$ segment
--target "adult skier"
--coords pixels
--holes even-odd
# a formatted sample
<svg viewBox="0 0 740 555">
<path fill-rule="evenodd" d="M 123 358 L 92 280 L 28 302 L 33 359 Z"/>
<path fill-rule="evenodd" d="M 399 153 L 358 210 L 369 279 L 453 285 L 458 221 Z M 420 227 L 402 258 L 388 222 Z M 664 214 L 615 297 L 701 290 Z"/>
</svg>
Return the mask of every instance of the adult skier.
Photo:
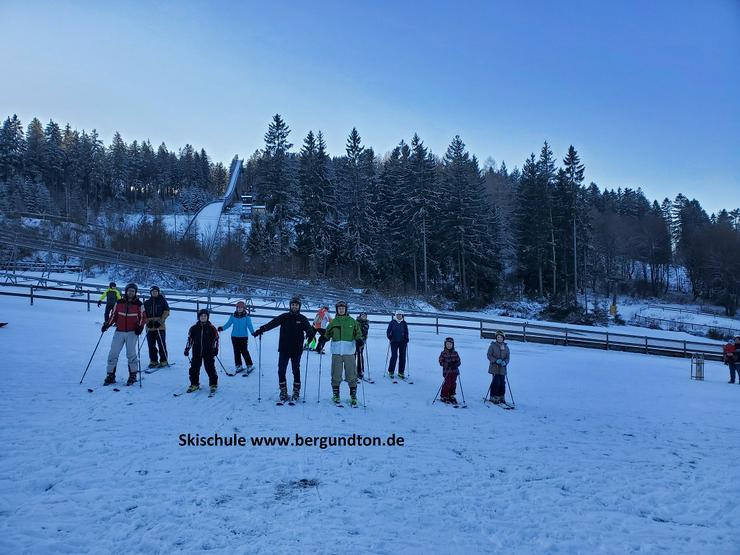
<svg viewBox="0 0 740 555">
<path fill-rule="evenodd" d="M 168 359 L 166 343 L 166 331 L 165 322 L 171 313 L 166 299 L 161 293 L 159 287 L 155 285 L 150 288 L 150 297 L 144 303 L 144 307 L 147 317 L 147 342 L 149 354 L 149 368 L 164 367 L 168 365 Z"/>
<path fill-rule="evenodd" d="M 112 310 L 117 301 L 122 297 L 118 290 L 115 282 L 110 282 L 108 287 L 102 294 L 97 303 L 98 309 L 104 300 L 106 302 L 104 318 L 104 322 L 108 322 Z"/>
<path fill-rule="evenodd" d="M 356 392 L 357 388 L 357 375 L 355 363 L 356 350 L 363 345 L 362 333 L 356 320 L 348 314 L 348 304 L 344 301 L 337 301 L 336 306 L 336 316 L 328 326 L 319 342 L 317 349 L 321 350 L 326 341 L 331 340 L 332 360 L 332 381 L 333 403 L 340 404 L 340 386 L 344 372 L 344 379 L 349 383 L 350 401 L 351 406 L 357 406 Z"/>
<path fill-rule="evenodd" d="M 407 350 L 409 339 L 408 327 L 403 314 L 400 310 L 396 312 L 394 317 L 389 324 L 387 330 L 387 337 L 390 343 L 391 355 L 388 370 L 389 377 L 393 380 L 397 361 L 398 361 L 398 377 L 403 380 L 405 377 L 405 370 Z"/>
<path fill-rule="evenodd" d="M 263 333 L 279 326 L 280 330 L 278 352 L 278 374 L 281 403 L 288 400 L 286 374 L 288 362 L 291 362 L 293 377 L 292 401 L 294 402 L 300 399 L 301 380 L 300 371 L 300 361 L 303 351 L 304 339 L 313 339 L 317 332 L 304 315 L 300 313 L 301 305 L 300 297 L 293 297 L 289 302 L 290 311 L 277 316 L 269 322 L 259 327 L 254 333 L 253 337 L 260 337 Z"/>
<path fill-rule="evenodd" d="M 193 354 L 189 372 L 190 385 L 186 392 L 191 393 L 200 389 L 199 385 L 201 364 L 203 364 L 209 379 L 210 394 L 214 394 L 217 390 L 218 378 L 215 366 L 215 358 L 218 354 L 219 342 L 219 335 L 217 330 L 209 320 L 209 310 L 202 309 L 197 312 L 198 322 L 189 329 L 187 343 L 184 353 L 187 358 L 192 347 Z"/>
<path fill-rule="evenodd" d="M 138 288 L 134 283 L 129 283 L 125 288 L 123 297 L 116 302 L 112 310 L 108 321 L 103 324 L 101 329 L 103 333 L 112 326 L 116 327 L 107 360 L 107 373 L 103 386 L 115 384 L 115 375 L 118 358 L 125 344 L 129 375 L 126 386 L 133 385 L 136 381 L 138 361 L 137 345 L 138 337 L 142 332 L 147 320 L 146 314 L 141 301 L 137 296 Z"/>
<path fill-rule="evenodd" d="M 248 349 L 248 341 L 249 333 L 255 334 L 252 321 L 246 310 L 246 303 L 243 299 L 236 302 L 236 309 L 223 326 L 218 327 L 218 331 L 221 332 L 233 326 L 231 334 L 231 340 L 233 349 L 235 364 L 235 373 L 243 372 L 244 368 L 242 365 L 242 357 L 248 374 L 253 370 L 253 362 Z"/>
<path fill-rule="evenodd" d="M 363 379 L 364 375 L 364 359 L 363 355 L 367 341 L 369 330 L 369 321 L 366 312 L 360 312 L 357 318 L 357 322 L 360 328 L 361 334 L 362 344 L 357 347 L 357 373 L 358 379 Z"/>
</svg>

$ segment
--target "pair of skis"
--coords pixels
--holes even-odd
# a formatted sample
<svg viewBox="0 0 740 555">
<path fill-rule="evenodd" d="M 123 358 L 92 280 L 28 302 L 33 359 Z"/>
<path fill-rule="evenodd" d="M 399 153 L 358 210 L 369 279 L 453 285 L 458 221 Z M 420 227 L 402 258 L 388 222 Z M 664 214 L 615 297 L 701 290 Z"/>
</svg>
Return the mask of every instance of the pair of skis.
<svg viewBox="0 0 740 555">
<path fill-rule="evenodd" d="M 163 366 L 157 366 L 144 369 L 144 373 L 149 374 L 155 373 L 156 372 L 164 368 L 167 368 L 175 365 L 176 363 L 172 362 L 174 363 L 168 363 L 167 365 Z"/>
<path fill-rule="evenodd" d="M 187 391 L 181 391 L 183 392 L 173 393 L 173 397 L 179 397 L 184 395 L 188 393 Z M 217 390 L 211 390 L 213 391 L 209 391 L 208 398 L 211 398 L 215 396 Z M 195 391 L 194 391 L 190 393 L 195 393 Z M 198 391 L 200 390 L 195 390 Z"/>
</svg>

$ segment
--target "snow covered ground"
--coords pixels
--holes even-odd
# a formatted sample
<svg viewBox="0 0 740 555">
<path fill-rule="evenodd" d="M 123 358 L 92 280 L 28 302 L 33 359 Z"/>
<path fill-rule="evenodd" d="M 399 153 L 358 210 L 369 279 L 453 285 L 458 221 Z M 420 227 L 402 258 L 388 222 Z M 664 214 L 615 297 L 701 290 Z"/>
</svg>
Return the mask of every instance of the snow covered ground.
<svg viewBox="0 0 740 555">
<path fill-rule="evenodd" d="M 485 343 L 473 333 L 456 334 L 467 410 L 431 403 L 442 378 L 436 361 L 444 336 L 412 328 L 410 372 L 416 384 L 392 384 L 380 377 L 386 354 L 383 326 L 372 325 L 369 342 L 373 383 L 363 386 L 368 409 L 330 407 L 328 356 L 323 359 L 320 405 L 316 403 L 318 354 L 310 354 L 306 405 L 275 407 L 277 330 L 266 334 L 262 343 L 262 403 L 257 402 L 258 375 L 228 378 L 219 368 L 220 390 L 211 400 L 204 391 L 175 399 L 171 394 L 187 387 L 187 362 L 181 353 L 192 315 L 174 312 L 167 324 L 170 357 L 177 365 L 144 377 L 143 388 L 121 386 L 120 393 L 101 386 L 112 330 L 106 333 L 83 385 L 77 384 L 98 338 L 101 313 L 73 303 L 0 297 L 0 321 L 10 322 L 0 333 L 5 391 L 0 418 L 0 553 L 333 553 L 350 551 L 384 553 L 740 553 L 740 429 L 740 385 L 728 385 L 725 366 L 707 362 L 705 382 L 690 381 L 687 360 L 512 342 L 511 382 L 518 410 L 505 411 L 480 402 L 488 384 Z M 333 436 L 354 434 L 404 437 L 404 447 L 179 447 L 179 434 L 259 436 Z M 231 349 L 227 332 L 222 338 L 221 361 L 229 365 Z"/>
</svg>

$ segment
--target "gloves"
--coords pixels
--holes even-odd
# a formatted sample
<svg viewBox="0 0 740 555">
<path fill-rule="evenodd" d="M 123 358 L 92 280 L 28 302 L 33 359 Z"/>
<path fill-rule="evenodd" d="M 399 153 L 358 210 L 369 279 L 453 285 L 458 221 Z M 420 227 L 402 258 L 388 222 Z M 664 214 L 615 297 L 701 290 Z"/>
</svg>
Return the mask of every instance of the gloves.
<svg viewBox="0 0 740 555">
<path fill-rule="evenodd" d="M 213 355 L 215 358 L 218 354 L 218 348 L 214 348 L 213 351 Z"/>
<path fill-rule="evenodd" d="M 221 326 L 220 325 L 217 329 L 218 332 L 223 332 L 223 327 Z"/>
<path fill-rule="evenodd" d="M 152 327 L 156 329 L 160 328 L 161 324 L 159 321 L 153 321 L 155 322 L 151 322 Z"/>
<path fill-rule="evenodd" d="M 107 331 L 108 328 L 109 330 L 110 325 L 108 323 L 104 323 L 101 328 L 101 332 L 103 333 Z"/>
<path fill-rule="evenodd" d="M 143 329 L 144 329 L 143 326 L 137 326 L 135 330 L 135 335 L 138 336 L 142 333 Z"/>
<path fill-rule="evenodd" d="M 363 347 L 364 343 L 362 339 L 356 339 L 355 344 L 356 344 L 356 348 L 359 350 Z"/>
<path fill-rule="evenodd" d="M 184 351 L 184 354 L 187 358 L 189 355 L 189 348 L 186 347 Z"/>
<path fill-rule="evenodd" d="M 502 359 L 498 359 L 494 362 L 498 365 L 502 365 L 503 364 L 503 360 Z"/>
<path fill-rule="evenodd" d="M 154 322 L 150 321 L 148 321 L 147 324 L 147 328 L 152 329 L 154 326 Z"/>
<path fill-rule="evenodd" d="M 102 302 L 100 301 L 97 302 L 97 307 L 99 308 L 101 306 Z"/>
<path fill-rule="evenodd" d="M 259 328 L 253 333 L 253 337 L 258 337 L 262 335 L 263 333 L 262 329 L 260 328 Z"/>
<path fill-rule="evenodd" d="M 322 352 L 327 341 L 323 336 L 318 339 L 316 348 L 316 352 Z"/>
</svg>

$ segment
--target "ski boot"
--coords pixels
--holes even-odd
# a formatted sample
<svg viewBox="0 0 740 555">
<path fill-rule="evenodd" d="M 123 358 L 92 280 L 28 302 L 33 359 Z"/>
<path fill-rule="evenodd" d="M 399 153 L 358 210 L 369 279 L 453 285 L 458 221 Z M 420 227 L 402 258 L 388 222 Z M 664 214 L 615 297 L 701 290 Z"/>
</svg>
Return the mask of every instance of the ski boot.
<svg viewBox="0 0 740 555">
<path fill-rule="evenodd" d="M 405 380 L 406 378 L 405 374 L 401 372 L 398 373 L 398 378 L 401 380 Z"/>
<path fill-rule="evenodd" d="M 394 380 L 395 378 L 395 376 L 393 372 L 389 372 L 388 375 L 391 380 Z"/>
<path fill-rule="evenodd" d="M 158 365 L 159 368 L 163 368 L 169 366 L 169 364 L 167 360 L 162 360 Z"/>
<path fill-rule="evenodd" d="M 199 385 L 193 385 L 191 384 L 186 391 L 186 393 L 191 393 L 196 391 L 200 389 Z"/>
<path fill-rule="evenodd" d="M 211 385 L 209 389 L 210 395 L 214 395 L 216 393 L 217 389 L 217 385 Z"/>
<path fill-rule="evenodd" d="M 111 373 L 108 373 L 104 381 L 103 385 L 106 386 L 110 385 L 115 384 L 116 381 L 115 374 Z"/>
<path fill-rule="evenodd" d="M 236 365 L 234 369 L 234 374 L 237 374 L 243 371 L 244 369 L 242 365 Z"/>
<path fill-rule="evenodd" d="M 357 407 L 358 404 L 356 396 L 356 386 L 351 388 L 350 389 L 350 405 L 353 407 Z"/>
<path fill-rule="evenodd" d="M 280 390 L 280 401 L 285 403 L 288 399 L 287 387 L 287 383 L 283 382 L 279 384 Z"/>
<path fill-rule="evenodd" d="M 130 373 L 128 379 L 126 383 L 127 386 L 130 386 L 135 384 L 137 380 L 137 374 L 135 373 Z"/>
<path fill-rule="evenodd" d="M 299 383 L 294 382 L 293 387 L 293 389 L 291 399 L 292 402 L 296 402 L 300 400 L 300 396 L 301 384 Z"/>
<path fill-rule="evenodd" d="M 450 404 L 457 405 L 458 403 L 455 396 L 453 395 L 448 398 L 448 401 Z"/>
<path fill-rule="evenodd" d="M 158 365 L 157 361 L 150 361 L 150 364 L 149 362 L 148 367 L 149 369 L 156 368 Z"/>
<path fill-rule="evenodd" d="M 246 368 L 246 373 L 249 374 L 254 371 L 254 365 L 248 365 Z"/>
<path fill-rule="evenodd" d="M 333 387 L 333 394 L 332 399 L 333 403 L 337 404 L 341 404 L 341 400 L 339 394 L 339 387 Z"/>
</svg>

